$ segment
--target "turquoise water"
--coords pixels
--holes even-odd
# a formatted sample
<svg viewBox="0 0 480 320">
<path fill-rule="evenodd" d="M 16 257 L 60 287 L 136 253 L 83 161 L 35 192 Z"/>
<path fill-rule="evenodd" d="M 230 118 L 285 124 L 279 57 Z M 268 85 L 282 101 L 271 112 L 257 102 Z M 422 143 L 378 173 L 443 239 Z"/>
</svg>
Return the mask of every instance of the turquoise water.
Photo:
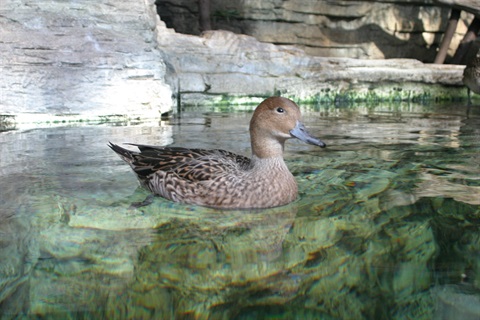
<svg viewBox="0 0 480 320">
<path fill-rule="evenodd" d="M 157 197 L 151 205 L 135 208 L 132 203 L 143 201 L 149 193 L 139 188 L 130 168 L 106 146 L 108 141 L 223 149 L 249 155 L 248 125 L 252 108 L 187 108 L 169 119 L 156 123 L 122 123 L 13 130 L 0 133 L 0 318 L 89 319 L 102 318 L 125 319 L 479 319 L 480 309 L 480 106 L 445 105 L 431 106 L 399 104 L 340 108 L 333 106 L 303 106 L 305 122 L 311 133 L 325 141 L 329 147 L 323 149 L 293 141 L 287 142 L 285 158 L 299 185 L 300 195 L 297 201 L 285 207 L 255 211 L 223 211 L 173 203 Z"/>
</svg>

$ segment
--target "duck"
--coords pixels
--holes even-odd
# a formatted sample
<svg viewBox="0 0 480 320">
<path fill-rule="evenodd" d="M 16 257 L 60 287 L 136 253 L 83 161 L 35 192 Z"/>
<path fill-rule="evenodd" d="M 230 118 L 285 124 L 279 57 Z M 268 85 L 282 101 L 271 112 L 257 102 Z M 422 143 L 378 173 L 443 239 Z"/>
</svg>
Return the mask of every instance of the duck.
<svg viewBox="0 0 480 320">
<path fill-rule="evenodd" d="M 289 170 L 283 158 L 285 141 L 294 138 L 322 148 L 327 147 L 323 141 L 311 135 L 303 124 L 300 109 L 296 103 L 284 97 L 271 97 L 266 99 L 257 106 L 252 116 L 249 127 L 251 146 L 251 158 L 221 149 L 205 149 L 135 144 L 130 144 L 139 150 L 133 151 L 110 142 L 108 146 L 130 165 L 142 186 L 154 194 L 175 202 L 221 209 L 261 209 L 286 205 L 296 200 L 298 196 L 298 188 L 295 178 Z"/>
<path fill-rule="evenodd" d="M 478 50 L 476 54 L 473 58 L 469 60 L 463 73 L 463 77 L 462 82 L 467 86 L 468 94 L 468 104 L 471 105 L 471 90 L 475 93 L 480 94 L 480 50 Z"/>
</svg>

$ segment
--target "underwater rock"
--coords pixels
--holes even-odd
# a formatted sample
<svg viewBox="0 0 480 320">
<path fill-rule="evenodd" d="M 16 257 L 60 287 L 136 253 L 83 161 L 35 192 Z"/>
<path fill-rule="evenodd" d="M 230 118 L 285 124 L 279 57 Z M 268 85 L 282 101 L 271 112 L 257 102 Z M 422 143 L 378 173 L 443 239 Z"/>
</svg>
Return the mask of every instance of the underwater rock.
<svg viewBox="0 0 480 320">
<path fill-rule="evenodd" d="M 441 320 L 453 319 L 472 320 L 480 319 L 480 298 L 479 291 L 472 290 L 468 287 L 459 285 L 446 285 L 444 286 L 435 287 L 432 289 L 432 293 L 436 298 L 436 309 L 433 318 Z"/>
</svg>

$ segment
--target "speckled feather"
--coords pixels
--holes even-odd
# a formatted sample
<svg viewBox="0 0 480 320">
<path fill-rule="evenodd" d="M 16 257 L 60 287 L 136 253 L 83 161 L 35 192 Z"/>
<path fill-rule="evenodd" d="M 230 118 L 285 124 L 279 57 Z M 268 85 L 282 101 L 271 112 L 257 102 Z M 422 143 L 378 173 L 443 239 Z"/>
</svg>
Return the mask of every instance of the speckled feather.
<svg viewBox="0 0 480 320">
<path fill-rule="evenodd" d="M 173 201 L 219 208 L 263 208 L 279 206 L 295 201 L 297 194 L 297 183 L 283 160 L 284 141 L 293 137 L 324 148 L 324 143 L 308 134 L 300 120 L 300 110 L 293 101 L 278 96 L 264 100 L 255 111 L 250 124 L 250 133 L 252 141 L 252 159 L 223 150 L 190 149 L 175 147 L 161 147 L 133 144 L 140 151 L 132 151 L 111 143 L 109 147 L 131 166 L 143 186 L 156 194 Z"/>
<path fill-rule="evenodd" d="M 267 168 L 267 170 L 254 169 L 249 158 L 223 150 L 192 149 L 168 147 L 157 147 L 131 144 L 139 148 L 140 152 L 131 151 L 111 143 L 110 147 L 129 163 L 142 185 L 154 193 L 171 200 L 205 206 L 229 208 L 247 207 L 252 208 L 277 206 L 295 200 L 287 194 L 294 193 L 296 198 L 297 188 L 296 184 L 282 159 L 269 159 L 261 166 Z M 278 189 L 274 197 L 260 197 L 271 188 L 276 179 L 282 181 L 282 186 L 277 186 Z M 279 201 L 278 197 L 283 198 L 283 202 Z"/>
<path fill-rule="evenodd" d="M 472 59 L 468 62 L 463 74 L 463 81 L 466 86 L 472 91 L 478 94 L 480 94 L 480 50 L 479 50 L 474 58 Z"/>
<path fill-rule="evenodd" d="M 196 181 L 209 180 L 221 173 L 228 173 L 238 171 L 247 170 L 250 165 L 250 159 L 246 157 L 223 150 L 217 149 L 210 150 L 204 149 L 190 149 L 178 147 L 159 147 L 134 144 L 129 144 L 137 147 L 141 151 L 136 153 L 123 149 L 122 152 L 128 154 L 126 161 L 130 163 L 138 177 L 146 178 L 157 171 L 174 172 L 179 177 L 191 181 Z"/>
</svg>

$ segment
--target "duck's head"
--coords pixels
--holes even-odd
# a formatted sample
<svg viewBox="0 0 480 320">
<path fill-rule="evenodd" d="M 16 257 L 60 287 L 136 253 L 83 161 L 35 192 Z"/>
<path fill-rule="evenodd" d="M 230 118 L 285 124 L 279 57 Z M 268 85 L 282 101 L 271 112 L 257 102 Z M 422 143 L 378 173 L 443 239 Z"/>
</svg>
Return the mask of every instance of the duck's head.
<svg viewBox="0 0 480 320">
<path fill-rule="evenodd" d="M 292 101 L 286 98 L 278 97 L 270 97 L 262 102 L 256 109 L 252 117 L 250 124 L 250 132 L 252 143 L 252 150 L 254 155 L 260 158 L 272 157 L 282 155 L 284 143 L 287 139 L 296 138 L 307 143 L 315 145 L 323 148 L 327 145 L 320 140 L 310 135 L 301 121 L 301 113 L 299 107 Z"/>
</svg>

